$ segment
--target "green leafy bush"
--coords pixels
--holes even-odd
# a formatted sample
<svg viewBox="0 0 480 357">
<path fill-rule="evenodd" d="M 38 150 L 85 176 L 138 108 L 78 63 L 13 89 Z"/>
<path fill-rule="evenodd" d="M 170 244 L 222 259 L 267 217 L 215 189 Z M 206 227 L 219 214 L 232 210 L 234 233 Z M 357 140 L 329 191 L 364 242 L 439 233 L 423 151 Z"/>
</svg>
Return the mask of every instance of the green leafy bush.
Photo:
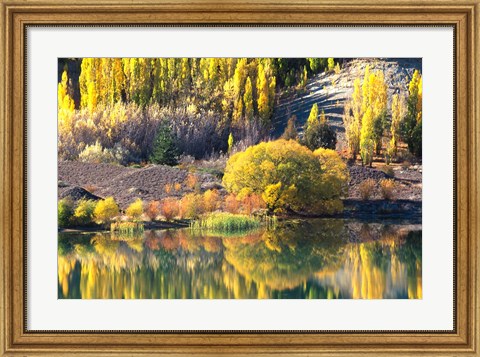
<svg viewBox="0 0 480 357">
<path fill-rule="evenodd" d="M 94 221 L 94 213 L 96 202 L 92 200 L 87 200 L 81 199 L 83 200 L 78 201 L 77 206 L 74 213 L 74 219 L 76 224 L 84 226 L 85 225 L 91 225 Z"/>
<path fill-rule="evenodd" d="M 72 223 L 72 219 L 74 212 L 74 205 L 73 201 L 69 198 L 65 198 L 58 201 L 58 226 L 61 227 L 67 227 L 71 225 Z"/>
</svg>

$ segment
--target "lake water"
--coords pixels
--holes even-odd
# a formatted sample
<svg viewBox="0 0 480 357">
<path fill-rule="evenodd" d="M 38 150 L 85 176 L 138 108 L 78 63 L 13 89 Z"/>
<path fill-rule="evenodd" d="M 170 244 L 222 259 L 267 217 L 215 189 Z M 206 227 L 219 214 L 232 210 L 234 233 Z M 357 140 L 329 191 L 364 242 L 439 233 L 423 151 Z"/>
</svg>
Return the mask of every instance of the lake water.
<svg viewBox="0 0 480 357">
<path fill-rule="evenodd" d="M 58 297 L 73 299 L 252 299 L 262 298 L 283 299 L 415 299 L 422 298 L 422 240 L 421 225 L 391 221 L 382 224 L 340 219 L 312 219 L 281 221 L 276 229 L 264 229 L 237 236 L 225 236 L 209 232 L 197 232 L 187 229 L 148 231 L 136 237 L 121 237 L 106 233 L 58 233 Z"/>
</svg>

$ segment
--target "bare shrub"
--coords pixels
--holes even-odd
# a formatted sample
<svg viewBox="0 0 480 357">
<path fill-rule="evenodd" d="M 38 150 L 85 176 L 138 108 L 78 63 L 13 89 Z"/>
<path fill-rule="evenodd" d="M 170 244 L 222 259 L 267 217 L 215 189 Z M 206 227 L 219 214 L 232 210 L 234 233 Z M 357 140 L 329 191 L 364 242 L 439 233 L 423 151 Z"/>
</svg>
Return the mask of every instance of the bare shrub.
<svg viewBox="0 0 480 357">
<path fill-rule="evenodd" d="M 188 174 L 187 178 L 185 180 L 185 184 L 188 189 L 192 190 L 195 188 L 198 181 L 197 177 L 193 174 Z"/>
<path fill-rule="evenodd" d="M 383 198 L 387 200 L 393 200 L 395 195 L 395 194 L 394 190 L 396 185 L 395 184 L 394 180 L 390 179 L 382 179 L 380 182 L 380 190 Z"/>
<path fill-rule="evenodd" d="M 198 194 L 190 193 L 184 196 L 181 200 L 179 206 L 180 206 L 179 211 L 179 216 L 182 218 L 186 218 L 193 219 L 198 217 L 203 211 L 203 196 Z"/>
<path fill-rule="evenodd" d="M 163 216 L 164 216 L 167 221 L 171 220 L 177 216 L 179 215 L 179 203 L 177 199 L 173 198 L 165 198 L 162 202 L 160 211 Z"/>
<path fill-rule="evenodd" d="M 236 214 L 239 212 L 240 204 L 240 203 L 237 199 L 236 195 L 232 193 L 233 194 L 229 194 L 225 199 L 225 210 L 230 213 Z"/>
<path fill-rule="evenodd" d="M 145 207 L 144 210 L 145 215 L 153 222 L 160 213 L 160 210 L 161 206 L 159 201 L 153 201 L 155 200 L 148 202 Z"/>
<path fill-rule="evenodd" d="M 363 200 L 367 200 L 371 197 L 374 192 L 375 186 L 375 180 L 371 179 L 368 179 L 361 182 L 358 187 L 361 199 Z"/>
</svg>

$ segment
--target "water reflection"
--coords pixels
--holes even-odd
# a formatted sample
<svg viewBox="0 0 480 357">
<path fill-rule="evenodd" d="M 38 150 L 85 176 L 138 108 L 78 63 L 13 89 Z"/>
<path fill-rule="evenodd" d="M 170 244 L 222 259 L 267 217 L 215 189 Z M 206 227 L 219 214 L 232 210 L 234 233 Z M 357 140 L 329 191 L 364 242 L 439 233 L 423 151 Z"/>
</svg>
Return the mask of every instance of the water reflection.
<svg viewBox="0 0 480 357">
<path fill-rule="evenodd" d="M 276 230 L 261 230 L 243 236 L 223 237 L 194 233 L 188 229 L 160 231 L 147 231 L 141 236 L 128 239 L 108 234 L 83 234 L 59 233 L 58 266 L 58 298 L 81 298 L 85 299 L 112 298 L 138 299 L 181 298 L 351 298 L 360 299 L 401 298 L 422 298 L 421 247 L 421 227 L 403 224 L 372 224 L 336 219 L 283 222 Z"/>
</svg>

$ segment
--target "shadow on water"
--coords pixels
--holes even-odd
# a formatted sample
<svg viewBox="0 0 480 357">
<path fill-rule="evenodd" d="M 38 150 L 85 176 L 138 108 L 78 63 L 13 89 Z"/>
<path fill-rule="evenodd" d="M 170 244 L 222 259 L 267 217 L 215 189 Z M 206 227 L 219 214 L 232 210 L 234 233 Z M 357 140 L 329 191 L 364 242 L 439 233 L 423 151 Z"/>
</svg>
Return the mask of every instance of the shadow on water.
<svg viewBox="0 0 480 357">
<path fill-rule="evenodd" d="M 60 233 L 58 239 L 58 297 L 74 299 L 122 299 L 203 298 L 236 299 L 274 298 L 327 299 L 347 298 L 364 299 L 399 298 L 422 298 L 422 251 L 421 226 L 395 222 L 380 224 L 338 219 L 287 220 L 273 230 L 259 230 L 242 236 L 224 237 L 196 232 L 186 229 L 155 231 L 147 231 L 140 236 L 120 237 L 107 234 L 86 234 Z"/>
</svg>

